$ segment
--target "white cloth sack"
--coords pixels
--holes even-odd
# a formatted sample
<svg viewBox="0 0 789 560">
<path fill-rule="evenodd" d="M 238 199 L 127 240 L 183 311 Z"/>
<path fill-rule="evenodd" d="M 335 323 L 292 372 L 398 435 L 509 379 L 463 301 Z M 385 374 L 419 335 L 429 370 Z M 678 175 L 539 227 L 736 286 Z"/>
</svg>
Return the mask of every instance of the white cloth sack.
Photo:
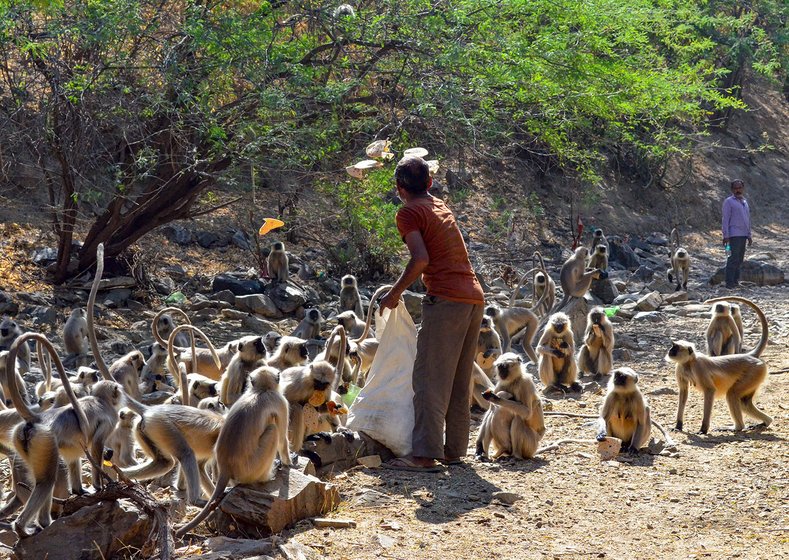
<svg viewBox="0 0 789 560">
<path fill-rule="evenodd" d="M 417 330 L 403 302 L 401 301 L 396 309 L 384 311 L 385 327 L 382 334 L 377 333 L 380 344 L 368 374 L 367 381 L 349 410 L 347 427 L 353 430 L 363 432 L 386 446 L 397 456 L 408 455 L 412 449 L 412 432 L 414 425 L 413 391 L 412 378 L 416 349 Z"/>
</svg>

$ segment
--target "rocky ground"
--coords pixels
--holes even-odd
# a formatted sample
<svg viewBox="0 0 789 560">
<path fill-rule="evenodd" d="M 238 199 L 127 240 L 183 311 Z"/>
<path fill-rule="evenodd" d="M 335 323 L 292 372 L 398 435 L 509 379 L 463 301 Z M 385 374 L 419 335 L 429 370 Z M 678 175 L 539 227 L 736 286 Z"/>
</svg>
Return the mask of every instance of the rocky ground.
<svg viewBox="0 0 789 560">
<path fill-rule="evenodd" d="M 218 539 L 178 550 L 181 557 L 240 558 L 264 554 L 294 558 L 461 558 L 471 556 L 513 558 L 783 558 L 789 548 L 789 445 L 789 406 L 784 399 L 789 383 L 785 370 L 789 367 L 789 290 L 786 283 L 771 287 L 743 286 L 736 294 L 753 299 L 766 311 L 770 325 L 770 342 L 763 356 L 773 372 L 759 398 L 759 406 L 775 419 L 768 429 L 750 428 L 741 434 L 725 430 L 732 423 L 724 401 L 715 404 L 710 435 L 696 434 L 701 421 L 701 396 L 691 392 L 685 422 L 687 432 L 672 435 L 678 442 L 677 452 L 647 453 L 601 462 L 593 444 L 570 444 L 530 461 L 501 460 L 482 464 L 469 456 L 463 466 L 453 466 L 438 474 L 405 473 L 358 467 L 334 477 L 342 502 L 329 518 L 355 521 L 355 528 L 319 528 L 306 520 L 277 536 L 275 541 L 245 548 Z M 705 283 L 725 257 L 716 232 L 691 234 L 688 244 L 695 261 L 687 302 L 664 306 L 640 319 L 615 318 L 619 364 L 630 366 L 640 374 L 639 384 L 650 402 L 653 417 L 668 428 L 674 425 L 677 397 L 673 368 L 663 360 L 671 339 L 687 339 L 703 346 L 703 334 L 708 318 L 705 308 L 693 307 L 707 298 L 731 293 Z M 69 305 L 84 300 L 84 291 L 53 289 L 42 281 L 39 269 L 15 259 L 12 249 L 30 248 L 25 242 L 6 240 L 5 260 L 8 283 L 5 304 L 16 304 L 35 328 L 50 332 L 57 342 L 61 314 L 47 313 L 48 304 Z M 105 298 L 99 322 L 107 355 L 147 343 L 147 322 L 158 303 L 135 304 L 133 291 L 130 303 Z M 292 318 L 259 324 L 213 309 L 194 312 L 196 322 L 220 343 L 240 332 L 274 326 L 285 332 L 297 324 Z M 160 266 L 183 266 L 184 271 L 172 269 L 170 275 L 194 280 L 195 269 L 207 274 L 227 270 L 236 249 L 230 249 L 220 258 L 202 262 L 206 253 L 191 248 L 187 258 L 167 251 L 165 242 Z M 789 264 L 781 243 L 789 231 L 780 224 L 759 229 L 749 254 L 786 271 Z M 593 438 L 594 428 L 581 419 L 547 417 L 544 443 L 566 438 Z M 554 410 L 596 414 L 603 392 L 590 383 L 582 395 L 549 399 Z M 624 271 L 612 272 L 625 294 L 642 295 L 656 288 L 671 292 L 660 280 L 651 285 Z M 661 279 L 667 258 L 661 246 L 646 242 L 641 258 Z M 751 311 L 744 310 L 747 348 L 758 340 L 759 325 Z M 481 262 L 487 280 L 494 288 L 505 285 L 493 275 L 507 267 L 493 260 Z M 330 313 L 330 286 L 309 281 L 323 307 Z M 41 287 L 37 292 L 14 290 L 13 282 Z M 473 421 L 469 451 L 472 455 L 479 417 Z M 194 304 L 201 299 L 188 290 L 191 280 L 180 283 Z"/>
</svg>

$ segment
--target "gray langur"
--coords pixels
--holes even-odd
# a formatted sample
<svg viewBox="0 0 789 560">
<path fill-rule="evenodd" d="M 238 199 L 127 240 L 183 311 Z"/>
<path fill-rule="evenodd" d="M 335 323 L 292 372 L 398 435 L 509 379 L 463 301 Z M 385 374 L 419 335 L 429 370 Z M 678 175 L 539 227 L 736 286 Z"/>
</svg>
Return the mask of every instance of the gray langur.
<svg viewBox="0 0 789 560">
<path fill-rule="evenodd" d="M 720 301 L 713 304 L 711 311 L 712 316 L 706 331 L 706 336 L 707 352 L 709 356 L 719 356 L 740 353 L 742 346 L 741 334 L 737 324 L 732 314 L 732 309 L 728 302 L 724 301 Z"/>
<path fill-rule="evenodd" d="M 491 443 L 494 448 L 493 459 L 508 453 L 517 459 L 532 458 L 545 431 L 542 404 L 531 377 L 523 369 L 523 365 L 519 355 L 512 353 L 505 353 L 496 362 L 495 366 L 499 379 L 494 389 L 484 393 L 483 397 L 490 401 L 490 407 L 483 418 L 476 444 L 476 459 L 481 460 L 488 459 Z"/>
<path fill-rule="evenodd" d="M 688 251 L 680 245 L 680 238 L 678 230 L 674 228 L 671 233 L 671 241 L 673 248 L 671 255 L 671 268 L 667 271 L 667 275 L 669 282 L 676 282 L 676 292 L 682 289 L 687 290 L 687 284 L 689 275 L 690 263 L 690 259 Z"/>
<path fill-rule="evenodd" d="M 241 339 L 238 346 L 238 351 L 230 362 L 220 381 L 220 400 L 227 406 L 231 406 L 238 400 L 245 390 L 249 373 L 260 366 L 265 365 L 266 351 L 261 337 L 252 335 Z"/>
<path fill-rule="evenodd" d="M 273 242 L 270 252 L 267 258 L 267 266 L 269 275 L 274 283 L 287 283 L 289 276 L 289 261 L 283 242 Z"/>
<path fill-rule="evenodd" d="M 304 317 L 291 335 L 291 336 L 303 339 L 315 339 L 320 337 L 321 327 L 323 318 L 320 312 L 317 308 L 306 309 Z"/>
<path fill-rule="evenodd" d="M 9 379 L 9 388 L 14 406 L 24 420 L 14 430 L 12 438 L 16 452 L 24 461 L 35 484 L 29 499 L 12 527 L 19 536 L 27 536 L 27 527 L 35 517 L 42 528 L 51 523 L 51 507 L 53 492 L 59 468 L 58 463 L 60 456 L 67 465 L 72 492 L 82 494 L 80 461 L 85 448 L 89 448 L 94 463 L 101 461 L 105 442 L 118 422 L 118 411 L 122 405 L 123 393 L 120 385 L 111 381 L 101 381 L 93 386 L 92 395 L 78 400 L 72 390 L 65 370 L 53 346 L 44 336 L 36 333 L 27 333 L 18 338 L 11 347 L 9 359 L 13 363 L 20 345 L 31 339 L 44 346 L 49 353 L 59 373 L 72 407 L 55 408 L 41 413 L 35 413 L 21 397 L 13 375 Z M 93 487 L 100 489 L 103 482 L 96 467 L 92 466 Z"/>
<path fill-rule="evenodd" d="M 683 427 L 683 417 L 689 389 L 691 385 L 703 394 L 704 400 L 701 433 L 708 433 L 714 400 L 724 394 L 734 423 L 734 431 L 740 431 L 744 429 L 743 413 L 761 421 L 765 427 L 771 424 L 772 418 L 757 408 L 753 402 L 757 392 L 767 377 L 768 371 L 766 363 L 759 358 L 768 342 L 768 322 L 762 310 L 748 299 L 730 296 L 725 298 L 717 298 L 706 301 L 707 304 L 729 300 L 737 301 L 752 307 L 757 314 L 761 323 L 762 331 L 761 338 L 757 346 L 747 353 L 719 356 L 708 356 L 696 351 L 692 343 L 685 341 L 673 341 L 666 357 L 667 362 L 674 363 L 679 390 L 676 430 L 681 431 Z"/>
<path fill-rule="evenodd" d="M 280 338 L 277 346 L 273 354 L 266 361 L 267 365 L 274 367 L 280 371 L 291 367 L 303 364 L 308 360 L 309 354 L 306 340 L 295 337 L 285 336 Z"/>
<path fill-rule="evenodd" d="M 349 274 L 344 276 L 341 281 L 340 300 L 339 308 L 340 312 L 347 311 L 353 311 L 359 317 L 363 317 L 364 313 L 361 298 L 358 289 L 358 283 L 355 276 Z"/>
<path fill-rule="evenodd" d="M 607 393 L 600 411 L 599 429 L 597 439 L 601 441 L 610 436 L 622 440 L 622 447 L 627 448 L 631 453 L 635 453 L 648 444 L 651 432 L 651 420 L 650 409 L 637 384 L 638 376 L 631 368 L 623 367 L 613 371 L 608 386 Z"/>
<path fill-rule="evenodd" d="M 0 350 L 9 350 L 11 346 L 17 338 L 23 334 L 24 332 L 19 323 L 8 317 L 4 317 L 0 325 Z M 31 352 L 29 346 L 19 348 L 17 370 L 23 374 L 28 372 L 31 364 Z"/>
<path fill-rule="evenodd" d="M 574 391 L 581 391 L 581 386 L 577 382 L 577 365 L 575 361 L 575 347 L 570 318 L 561 311 L 551 316 L 539 341 L 537 350 L 540 355 L 538 366 L 539 376 L 546 389 L 553 386 L 562 389 L 567 386 Z"/>
<path fill-rule="evenodd" d="M 613 325 L 606 315 L 603 307 L 593 307 L 587 317 L 587 323 L 583 343 L 578 355 L 577 364 L 581 372 L 594 374 L 596 378 L 609 374 L 612 368 L 614 339 Z"/>
<path fill-rule="evenodd" d="M 238 484 L 251 484 L 265 482 L 272 478 L 274 460 L 278 454 L 282 466 L 291 466 L 288 438 L 288 402 L 278 390 L 278 372 L 274 368 L 263 366 L 249 373 L 249 387 L 228 411 L 215 445 L 216 465 L 218 474 L 216 487 L 209 501 L 201 512 L 191 521 L 176 532 L 176 536 L 180 537 L 204 520 L 212 509 L 212 504 L 220 499 L 231 480 Z"/>
<path fill-rule="evenodd" d="M 560 283 L 564 294 L 562 300 L 553 309 L 553 311 L 558 311 L 564 308 L 569 301 L 573 297 L 581 298 L 585 296 L 591 285 L 592 280 L 601 278 L 604 271 L 597 269 L 586 269 L 586 263 L 589 253 L 587 247 L 578 247 L 572 255 L 563 264 L 560 273 Z"/>
<path fill-rule="evenodd" d="M 80 356 L 88 353 L 89 346 L 87 320 L 87 313 L 85 309 L 79 307 L 72 310 L 65 324 L 63 332 L 63 340 L 65 351 L 67 355 L 76 355 Z M 87 365 L 85 362 L 78 365 Z"/>
<path fill-rule="evenodd" d="M 484 313 L 492 318 L 501 338 L 501 347 L 504 352 L 509 352 L 512 341 L 522 337 L 522 345 L 526 353 L 533 362 L 537 362 L 538 358 L 533 347 L 533 342 L 538 326 L 538 320 L 535 314 L 529 309 L 516 307 L 502 309 L 498 305 L 492 304 L 486 307 Z"/>
<path fill-rule="evenodd" d="M 606 252 L 608 252 L 609 244 L 606 238 L 602 229 L 597 228 L 594 231 L 590 247 L 590 252 L 595 251 L 597 247 L 602 245 L 606 248 Z"/>
<path fill-rule="evenodd" d="M 119 421 L 114 430 L 107 439 L 105 444 L 106 448 L 112 450 L 112 454 L 109 457 L 112 462 L 119 467 L 124 468 L 130 467 L 137 464 L 134 456 L 134 424 L 140 416 L 132 410 L 127 408 L 122 408 L 119 412 Z"/>
<path fill-rule="evenodd" d="M 606 270 L 608 267 L 608 250 L 606 246 L 602 245 L 598 245 L 595 249 L 589 260 L 589 264 L 588 267 L 593 269 Z"/>
<path fill-rule="evenodd" d="M 359 337 L 366 331 L 366 323 L 352 311 L 345 311 L 335 316 L 335 318 L 339 324 L 343 326 L 349 337 L 354 338 L 354 339 Z"/>
</svg>

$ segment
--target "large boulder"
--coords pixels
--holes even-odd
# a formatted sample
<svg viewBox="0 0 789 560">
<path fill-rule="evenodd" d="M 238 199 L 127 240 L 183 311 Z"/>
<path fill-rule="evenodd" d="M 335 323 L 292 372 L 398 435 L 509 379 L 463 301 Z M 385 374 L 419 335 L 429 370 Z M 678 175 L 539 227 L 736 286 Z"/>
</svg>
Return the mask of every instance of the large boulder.
<svg viewBox="0 0 789 560">
<path fill-rule="evenodd" d="M 280 318 L 281 314 L 278 307 L 274 301 L 265 294 L 253 294 L 249 295 L 240 295 L 235 298 L 235 307 L 245 312 L 254 313 L 269 318 Z"/>
<path fill-rule="evenodd" d="M 609 246 L 609 263 L 618 263 L 626 269 L 632 271 L 636 270 L 641 265 L 640 260 L 631 247 L 618 236 L 608 236 Z"/>
<path fill-rule="evenodd" d="M 609 278 L 597 280 L 593 280 L 590 289 L 590 293 L 600 300 L 604 304 L 610 304 L 619 296 L 619 292 L 613 280 L 609 277 Z"/>
<path fill-rule="evenodd" d="M 740 280 L 746 282 L 751 282 L 761 286 L 770 286 L 780 284 L 785 281 L 785 275 L 783 271 L 777 267 L 768 263 L 752 260 L 745 260 L 741 268 Z M 709 285 L 715 285 L 724 282 L 725 278 L 725 266 L 718 269 L 714 275 L 709 280 Z"/>
<path fill-rule="evenodd" d="M 286 283 L 276 283 L 272 282 L 267 285 L 265 289 L 265 293 L 271 299 L 278 310 L 287 315 L 294 313 L 298 308 L 303 306 L 307 303 L 307 298 L 304 292 L 296 286 Z"/>
<path fill-rule="evenodd" d="M 214 277 L 212 281 L 212 292 L 220 292 L 227 290 L 237 296 L 255 294 L 263 292 L 263 285 L 259 280 L 253 279 L 244 279 L 228 274 L 221 274 Z"/>
</svg>

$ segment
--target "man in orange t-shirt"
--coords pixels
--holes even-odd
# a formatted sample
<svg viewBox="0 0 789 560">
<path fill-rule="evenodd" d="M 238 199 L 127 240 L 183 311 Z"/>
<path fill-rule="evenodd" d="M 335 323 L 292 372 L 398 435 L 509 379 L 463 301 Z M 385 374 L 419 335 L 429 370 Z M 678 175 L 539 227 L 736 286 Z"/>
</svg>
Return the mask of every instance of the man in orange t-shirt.
<svg viewBox="0 0 789 560">
<path fill-rule="evenodd" d="M 428 291 L 422 302 L 422 323 L 417 339 L 417 351 L 413 373 L 415 423 L 412 436 L 412 455 L 388 462 L 385 466 L 392 469 L 434 472 L 441 469 L 437 461 L 448 464 L 458 463 L 467 453 L 470 427 L 469 393 L 474 357 L 484 306 L 484 294 L 471 265 L 466 247 L 454 217 L 442 200 L 432 196 L 428 191 L 432 182 L 426 162 L 420 157 L 406 157 L 399 162 L 395 174 L 398 195 L 405 203 L 396 216 L 398 230 L 408 247 L 411 256 L 403 272 L 393 287 L 380 301 L 381 309 L 397 307 L 402 292 L 421 276 Z"/>
</svg>

